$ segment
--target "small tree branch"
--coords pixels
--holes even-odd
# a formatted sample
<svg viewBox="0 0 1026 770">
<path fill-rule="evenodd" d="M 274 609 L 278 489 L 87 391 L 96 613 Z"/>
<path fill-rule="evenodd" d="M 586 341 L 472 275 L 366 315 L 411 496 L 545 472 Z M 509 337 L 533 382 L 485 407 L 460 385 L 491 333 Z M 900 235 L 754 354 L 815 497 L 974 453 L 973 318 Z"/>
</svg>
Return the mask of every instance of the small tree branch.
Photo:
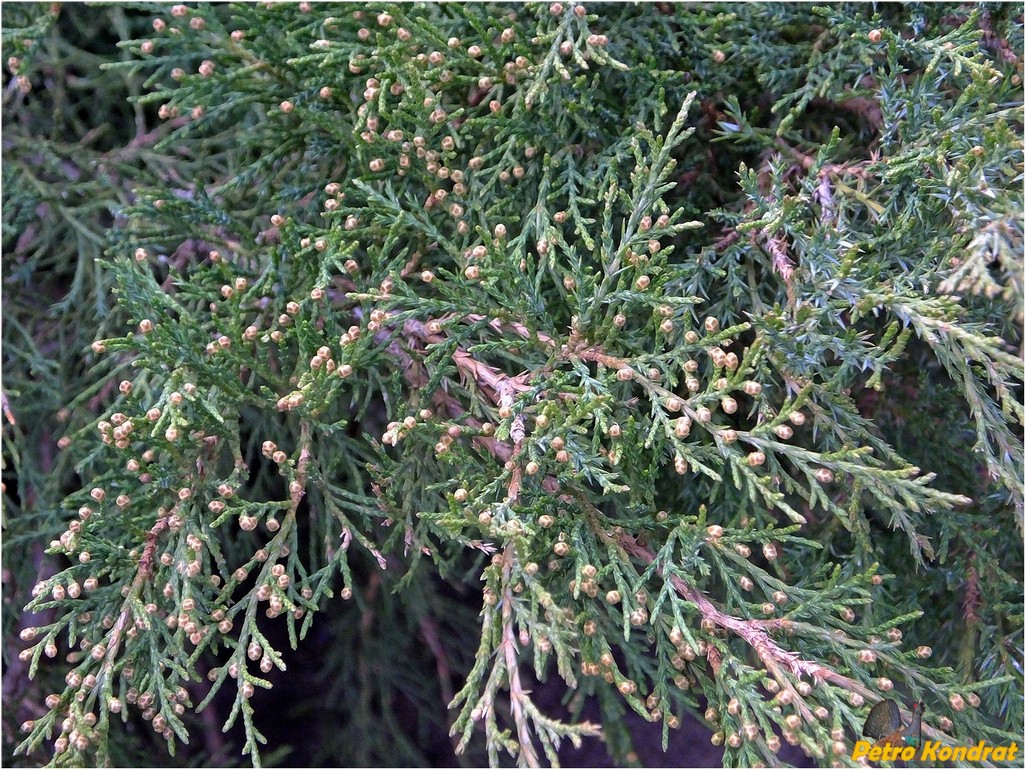
<svg viewBox="0 0 1026 770">
<path fill-rule="evenodd" d="M 524 691 L 520 681 L 517 657 L 517 645 L 514 632 L 512 610 L 514 600 L 510 586 L 512 566 L 515 556 L 512 542 L 505 548 L 503 565 L 502 620 L 502 638 L 500 650 L 503 657 L 509 684 L 511 712 L 517 732 L 520 749 L 518 761 L 521 766 L 539 767 L 540 763 L 533 741 L 525 709 L 528 693 Z"/>
</svg>

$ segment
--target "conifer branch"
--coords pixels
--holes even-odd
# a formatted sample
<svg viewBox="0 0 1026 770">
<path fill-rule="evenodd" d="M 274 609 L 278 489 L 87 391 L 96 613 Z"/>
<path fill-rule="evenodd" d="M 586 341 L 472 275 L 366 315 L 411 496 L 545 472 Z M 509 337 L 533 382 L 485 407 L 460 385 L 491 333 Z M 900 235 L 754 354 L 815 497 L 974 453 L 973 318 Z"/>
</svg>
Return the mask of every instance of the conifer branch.
<svg viewBox="0 0 1026 770">
<path fill-rule="evenodd" d="M 1006 536 L 1022 529 L 1023 336 L 1021 19 L 1013 7 L 832 8 L 545 4 L 511 9 L 470 5 L 353 7 L 301 2 L 293 6 L 188 4 L 163 7 L 5 5 L 4 180 L 4 512 L 5 624 L 4 741 L 28 765 L 133 765 L 151 746 L 135 728 L 147 724 L 179 763 L 280 761 L 368 766 L 431 764 L 448 741 L 465 764 L 596 764 L 593 749 L 631 765 L 660 727 L 664 750 L 706 738 L 724 766 L 780 765 L 806 754 L 819 764 L 844 764 L 874 702 L 925 703 L 922 736 L 951 745 L 969 734 L 994 743 L 1019 739 L 1022 722 L 1022 552 Z"/>
</svg>

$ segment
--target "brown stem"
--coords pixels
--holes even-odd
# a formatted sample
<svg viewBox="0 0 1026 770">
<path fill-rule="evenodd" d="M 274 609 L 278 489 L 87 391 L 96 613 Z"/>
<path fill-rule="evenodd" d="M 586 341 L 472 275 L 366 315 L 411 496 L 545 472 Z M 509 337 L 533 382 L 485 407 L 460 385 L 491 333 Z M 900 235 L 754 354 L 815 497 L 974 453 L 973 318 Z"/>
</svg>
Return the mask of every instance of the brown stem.
<svg viewBox="0 0 1026 770">
<path fill-rule="evenodd" d="M 697 607 L 703 618 L 711 623 L 740 637 L 753 648 L 767 667 L 782 668 L 795 677 L 811 676 L 816 680 L 829 680 L 851 690 L 860 685 L 817 663 L 801 659 L 797 653 L 784 650 L 769 636 L 768 630 L 782 630 L 790 623 L 785 619 L 764 620 L 739 618 L 722 612 L 701 592 L 676 575 L 671 575 L 669 579 L 676 592 Z M 630 555 L 650 565 L 655 559 L 655 554 L 646 546 L 640 545 L 634 537 L 624 533 L 619 539 L 620 546 Z M 663 574 L 661 568 L 658 573 Z"/>
<path fill-rule="evenodd" d="M 504 556 L 502 606 L 502 635 L 501 650 L 507 671 L 510 693 L 511 712 L 517 731 L 522 763 L 529 767 L 539 767 L 540 763 L 532 738 L 524 707 L 527 696 L 520 681 L 512 614 L 513 598 L 510 586 L 511 578 L 511 569 L 514 558 L 513 544 L 509 543 L 506 548 Z"/>
<path fill-rule="evenodd" d="M 437 621 L 429 615 L 423 615 L 419 621 L 421 634 L 435 658 L 436 666 L 442 698 L 445 703 L 450 703 L 454 696 L 451 686 L 451 670 L 444 646 L 441 641 Z"/>
</svg>

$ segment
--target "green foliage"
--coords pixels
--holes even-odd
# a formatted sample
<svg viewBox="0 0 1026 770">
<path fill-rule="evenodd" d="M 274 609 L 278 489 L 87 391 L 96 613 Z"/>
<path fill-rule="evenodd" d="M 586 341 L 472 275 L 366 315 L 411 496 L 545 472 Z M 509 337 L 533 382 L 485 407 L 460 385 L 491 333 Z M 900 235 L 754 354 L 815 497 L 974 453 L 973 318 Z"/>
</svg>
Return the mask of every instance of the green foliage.
<svg viewBox="0 0 1026 770">
<path fill-rule="evenodd" d="M 951 744 L 1022 736 L 1023 377 L 1021 17 L 1012 6 L 578 5 L 544 5 L 208 5 L 72 11 L 5 7 L 5 37 L 26 48 L 15 69 L 77 84 L 69 69 L 88 73 L 84 95 L 5 89 L 4 240 L 4 276 L 16 299 L 4 303 L 5 391 L 19 424 L 5 428 L 5 561 L 17 563 L 16 608 L 5 603 L 5 656 L 23 693 L 39 697 L 18 752 L 59 765 L 126 764 L 146 741 L 123 726 L 145 724 L 172 753 L 203 740 L 213 764 L 231 759 L 215 730 L 223 722 L 251 762 L 270 761 L 262 691 L 290 687 L 298 651 L 314 650 L 332 689 L 298 712 L 336 724 L 309 761 L 356 765 L 429 764 L 428 736 L 447 732 L 462 762 L 537 766 L 601 735 L 618 764 L 635 750 L 619 716 L 628 708 L 670 733 L 689 712 L 707 721 L 728 765 L 777 764 L 782 738 L 819 761 L 846 764 L 870 706 L 886 696 L 925 702 L 924 735 Z M 106 61 L 82 48 L 82 19 L 106 13 L 121 42 Z M 107 138 L 74 115 L 96 93 L 106 100 Z M 567 692 L 563 714 L 550 713 L 534 691 L 546 679 Z M 54 416 L 63 406 L 62 453 L 53 461 Z M 601 725 L 582 716 L 597 701 Z M 64 333 L 56 352 L 39 341 Z"/>
</svg>

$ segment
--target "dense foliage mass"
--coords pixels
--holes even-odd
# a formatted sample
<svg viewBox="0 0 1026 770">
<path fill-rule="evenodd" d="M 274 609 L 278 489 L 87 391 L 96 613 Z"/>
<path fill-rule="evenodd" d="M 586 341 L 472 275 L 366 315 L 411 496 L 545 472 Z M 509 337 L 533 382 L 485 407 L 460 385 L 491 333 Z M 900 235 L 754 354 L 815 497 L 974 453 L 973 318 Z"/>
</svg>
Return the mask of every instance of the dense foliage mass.
<svg viewBox="0 0 1026 770">
<path fill-rule="evenodd" d="M 628 710 L 662 727 L 663 746 L 689 714 L 706 722 L 726 765 L 776 764 L 791 743 L 819 764 L 846 765 L 870 707 L 884 697 L 925 703 L 924 736 L 951 744 L 1020 739 L 1023 731 L 1023 211 L 1022 17 L 1019 5 L 553 4 L 5 6 L 3 138 L 4 596 L 4 762 L 146 765 L 168 752 L 168 763 L 305 762 L 320 764 L 575 763 L 574 745 L 600 745 L 620 765 L 639 761 Z M 291 737 L 271 733 L 275 716 L 309 724 Z"/>
</svg>

